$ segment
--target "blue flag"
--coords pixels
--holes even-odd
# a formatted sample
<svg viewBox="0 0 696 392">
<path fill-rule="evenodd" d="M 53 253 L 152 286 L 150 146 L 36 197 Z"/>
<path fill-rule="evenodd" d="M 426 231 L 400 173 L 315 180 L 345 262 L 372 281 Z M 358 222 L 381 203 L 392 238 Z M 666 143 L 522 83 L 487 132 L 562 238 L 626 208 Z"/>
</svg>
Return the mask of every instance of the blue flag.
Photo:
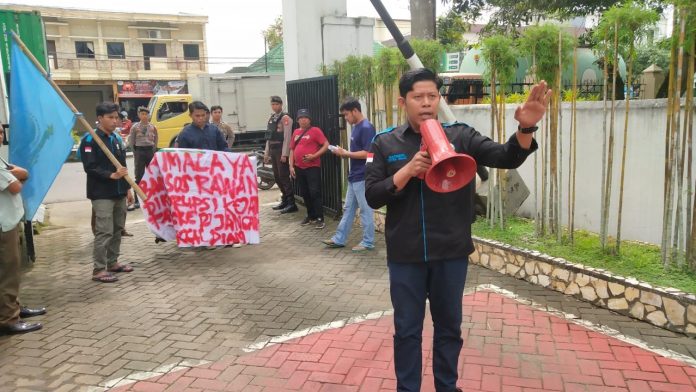
<svg viewBox="0 0 696 392">
<path fill-rule="evenodd" d="M 9 153 L 10 163 L 27 169 L 30 175 L 21 192 L 24 203 L 26 220 L 32 219 L 72 149 L 74 142 L 71 136 L 71 131 L 75 121 L 75 115 L 58 94 L 42 73 L 24 53 L 15 41 L 11 40 L 10 92 L 10 144 Z"/>
</svg>

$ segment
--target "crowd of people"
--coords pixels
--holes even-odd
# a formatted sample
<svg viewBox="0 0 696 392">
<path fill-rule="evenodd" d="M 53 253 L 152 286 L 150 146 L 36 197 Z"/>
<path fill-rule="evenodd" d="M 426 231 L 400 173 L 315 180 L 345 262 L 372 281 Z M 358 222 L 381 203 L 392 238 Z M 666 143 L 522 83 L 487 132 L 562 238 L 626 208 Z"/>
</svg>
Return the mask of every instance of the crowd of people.
<svg viewBox="0 0 696 392">
<path fill-rule="evenodd" d="M 289 113 L 284 112 L 282 98 L 273 95 L 270 100 L 272 110 L 266 133 L 265 161 L 273 161 L 274 176 L 281 192 L 281 201 L 273 209 L 285 214 L 298 212 L 291 181 L 296 181 L 306 208 L 306 215 L 299 224 L 321 229 L 325 227 L 321 189 L 321 156 L 328 151 L 351 161 L 343 216 L 334 235 L 322 242 L 329 248 L 345 247 L 358 208 L 363 230 L 362 240 L 351 249 L 358 252 L 374 249 L 373 208 L 387 207 L 385 234 L 391 300 L 394 310 L 394 353 L 397 391 L 420 391 L 422 371 L 422 334 L 426 301 L 429 301 L 434 327 L 433 350 L 433 370 L 436 390 L 446 392 L 462 391 L 455 385 L 458 378 L 458 359 L 461 349 L 462 298 L 470 253 L 474 251 L 470 230 L 474 215 L 473 196 L 475 183 L 443 194 L 429 189 L 421 177 L 434 165 L 427 150 L 423 152 L 420 126 L 423 121 L 437 118 L 441 81 L 432 71 L 423 68 L 405 72 L 399 80 L 399 104 L 404 110 L 407 121 L 394 129 L 378 134 L 362 113 L 357 99 L 348 99 L 338 108 L 352 128 L 349 150 L 330 145 L 321 128 L 312 125 L 312 114 L 306 108 L 296 112 L 297 128 Z M 119 170 L 111 163 L 90 134 L 80 143 L 80 154 L 87 177 L 87 197 L 91 200 L 95 218 L 92 280 L 102 282 L 116 282 L 115 273 L 133 271 L 132 267 L 118 261 L 128 202 L 136 203 L 130 185 L 123 179 L 127 175 L 125 143 L 115 131 L 121 122 L 118 105 L 104 101 L 97 106 L 98 125 L 95 133 L 121 164 Z M 0 330 L 7 333 L 29 332 L 41 328 L 39 323 L 28 323 L 19 318 L 42 314 L 46 310 L 23 308 L 18 303 L 19 280 L 18 229 L 23 213 L 19 192 L 29 173 L 0 159 Z M 515 111 L 518 130 L 503 144 L 494 142 L 465 124 L 457 123 L 444 127 L 444 132 L 454 151 L 472 156 L 479 165 L 502 168 L 517 168 L 539 147 L 532 136 L 545 112 L 551 92 L 543 81 L 531 89 L 528 100 Z M 182 130 L 177 139 L 177 147 L 229 152 L 233 141 L 233 130 L 220 121 L 222 108 L 214 106 L 210 111 L 203 102 L 195 101 L 188 106 L 192 122 Z M 132 125 L 127 144 L 134 148 L 136 161 L 136 180 L 140 180 L 157 147 L 157 130 L 147 120 L 147 108 L 138 111 L 140 121 Z"/>
</svg>

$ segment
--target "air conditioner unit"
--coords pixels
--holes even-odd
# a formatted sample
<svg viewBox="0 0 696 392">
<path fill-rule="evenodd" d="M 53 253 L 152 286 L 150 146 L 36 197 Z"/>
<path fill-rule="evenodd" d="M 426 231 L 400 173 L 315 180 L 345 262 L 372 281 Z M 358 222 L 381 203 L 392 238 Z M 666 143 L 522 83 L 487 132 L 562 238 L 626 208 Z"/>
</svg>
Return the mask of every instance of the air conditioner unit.
<svg viewBox="0 0 696 392">
<path fill-rule="evenodd" d="M 159 30 L 147 30 L 147 35 L 149 39 L 161 39 L 162 37 L 162 32 Z"/>
</svg>

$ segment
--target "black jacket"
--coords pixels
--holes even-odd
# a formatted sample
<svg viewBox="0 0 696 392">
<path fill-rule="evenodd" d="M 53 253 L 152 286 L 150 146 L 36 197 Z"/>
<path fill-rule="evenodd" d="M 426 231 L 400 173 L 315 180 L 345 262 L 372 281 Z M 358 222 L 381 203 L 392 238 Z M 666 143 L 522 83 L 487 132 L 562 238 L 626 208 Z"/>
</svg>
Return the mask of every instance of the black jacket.
<svg viewBox="0 0 696 392">
<path fill-rule="evenodd" d="M 130 186 L 124 178 L 117 180 L 110 179 L 110 175 L 116 171 L 115 167 L 109 160 L 106 155 L 101 149 L 91 135 L 92 134 L 88 134 L 82 139 L 79 150 L 84 169 L 87 174 L 87 198 L 91 200 L 108 199 L 119 199 L 125 196 Z M 102 130 L 98 129 L 95 132 L 118 160 L 122 166 L 126 167 L 126 152 L 124 148 L 122 139 L 113 132 L 109 137 Z"/>
<path fill-rule="evenodd" d="M 474 215 L 473 199 L 475 190 L 475 179 L 460 190 L 448 193 L 438 193 L 429 189 L 423 180 L 412 178 L 402 190 L 397 193 L 392 176 L 410 161 L 420 148 L 422 135 L 414 132 L 407 124 L 392 130 L 378 134 L 373 141 L 371 148 L 372 162 L 368 159 L 366 170 L 366 198 L 369 205 L 375 209 L 387 206 L 385 229 L 386 233 L 387 255 L 388 262 L 410 263 L 467 258 L 474 250 L 471 235 L 471 225 Z M 504 145 L 494 142 L 465 124 L 444 125 L 445 133 L 457 152 L 471 155 L 479 165 L 502 168 L 517 168 L 524 162 L 527 156 L 538 148 L 535 140 L 529 150 L 521 149 L 514 134 Z"/>
</svg>

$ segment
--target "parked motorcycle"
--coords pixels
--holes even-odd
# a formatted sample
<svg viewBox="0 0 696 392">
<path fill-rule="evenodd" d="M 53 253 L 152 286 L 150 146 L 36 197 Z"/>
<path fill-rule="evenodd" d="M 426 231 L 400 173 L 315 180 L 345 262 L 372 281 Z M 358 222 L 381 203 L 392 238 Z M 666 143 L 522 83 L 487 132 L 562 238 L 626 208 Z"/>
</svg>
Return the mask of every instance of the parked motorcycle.
<svg viewBox="0 0 696 392">
<path fill-rule="evenodd" d="M 264 150 L 254 150 L 248 155 L 255 157 L 256 161 L 257 175 L 257 180 L 258 188 L 262 190 L 268 190 L 272 188 L 275 184 L 275 177 L 274 179 L 272 164 L 266 164 L 264 161 Z"/>
</svg>

